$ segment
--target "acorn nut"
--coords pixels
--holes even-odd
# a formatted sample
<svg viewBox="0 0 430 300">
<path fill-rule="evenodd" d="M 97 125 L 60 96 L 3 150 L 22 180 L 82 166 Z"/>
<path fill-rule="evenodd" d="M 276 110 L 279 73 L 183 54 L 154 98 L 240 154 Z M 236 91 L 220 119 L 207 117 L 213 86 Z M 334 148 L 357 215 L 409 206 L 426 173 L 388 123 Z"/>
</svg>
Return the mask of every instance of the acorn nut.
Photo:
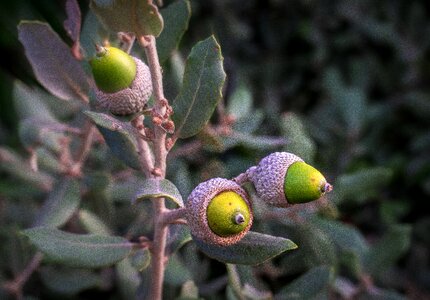
<svg viewBox="0 0 430 300">
<path fill-rule="evenodd" d="M 254 185 L 258 196 L 270 205 L 280 207 L 287 207 L 293 204 L 304 203 L 319 199 L 324 194 L 331 191 L 332 187 L 320 172 L 313 167 L 307 164 L 299 157 L 291 153 L 285 152 L 275 152 L 262 159 L 258 165 L 247 170 L 247 175 L 249 179 Z"/>
<path fill-rule="evenodd" d="M 108 109 L 112 114 L 119 115 L 127 115 L 136 113 L 142 111 L 150 97 L 152 93 L 152 88 L 151 75 L 148 66 L 138 58 L 134 57 L 119 49 L 114 47 L 103 47 L 97 46 L 97 52 L 96 57 L 90 60 L 91 67 L 96 86 L 96 98 L 101 107 Z"/>
<path fill-rule="evenodd" d="M 225 246 L 236 243 L 244 237 L 251 227 L 253 219 L 252 207 L 248 195 L 244 189 L 234 181 L 221 178 L 214 178 L 207 181 L 200 183 L 191 193 L 186 203 L 188 224 L 194 237 L 207 243 Z"/>
</svg>

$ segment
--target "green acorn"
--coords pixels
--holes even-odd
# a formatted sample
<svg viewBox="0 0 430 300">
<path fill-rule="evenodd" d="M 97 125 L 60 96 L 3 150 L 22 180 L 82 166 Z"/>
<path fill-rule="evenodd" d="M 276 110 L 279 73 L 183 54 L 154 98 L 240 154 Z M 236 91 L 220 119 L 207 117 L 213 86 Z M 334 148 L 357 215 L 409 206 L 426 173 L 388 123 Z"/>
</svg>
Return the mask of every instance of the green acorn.
<svg viewBox="0 0 430 300">
<path fill-rule="evenodd" d="M 293 204 L 304 203 L 319 199 L 323 195 L 327 192 L 331 191 L 332 187 L 320 172 L 313 167 L 307 164 L 299 157 L 291 153 L 285 152 L 276 152 L 262 159 L 259 164 L 255 167 L 250 168 L 247 172 L 248 179 L 254 184 L 258 196 L 264 200 L 268 204 L 279 207 L 287 207 Z"/>
<path fill-rule="evenodd" d="M 233 181 L 221 178 L 214 178 L 207 181 L 200 183 L 191 193 L 186 204 L 188 224 L 194 237 L 207 243 L 226 246 L 236 243 L 244 237 L 251 227 L 253 219 L 252 207 L 248 196 L 245 190 Z"/>
<path fill-rule="evenodd" d="M 90 61 L 90 63 L 94 79 L 97 87 L 96 92 L 96 97 L 100 105 L 104 108 L 108 109 L 112 114 L 121 115 L 127 115 L 136 113 L 142 110 L 145 106 L 152 93 L 152 85 L 150 72 L 148 66 L 139 59 L 131 56 L 125 52 L 115 47 L 101 47 L 97 46 L 97 56 Z"/>
</svg>

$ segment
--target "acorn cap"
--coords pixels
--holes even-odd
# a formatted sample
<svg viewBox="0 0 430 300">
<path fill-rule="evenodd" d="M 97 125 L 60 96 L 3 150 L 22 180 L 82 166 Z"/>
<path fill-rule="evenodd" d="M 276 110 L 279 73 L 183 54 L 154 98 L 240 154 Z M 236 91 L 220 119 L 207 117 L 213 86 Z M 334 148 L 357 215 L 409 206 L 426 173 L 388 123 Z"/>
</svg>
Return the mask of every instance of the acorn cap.
<svg viewBox="0 0 430 300">
<path fill-rule="evenodd" d="M 252 167 L 246 171 L 249 180 L 253 183 L 259 197 L 265 202 L 271 205 L 279 207 L 286 207 L 290 206 L 285 196 L 284 189 L 284 180 L 289 166 L 293 163 L 299 161 L 303 161 L 301 158 L 291 153 L 285 152 L 275 152 L 263 158 L 256 167 Z"/>
<path fill-rule="evenodd" d="M 100 106 L 109 110 L 112 114 L 119 115 L 127 115 L 136 113 L 142 111 L 149 99 L 152 93 L 152 86 L 151 75 L 148 66 L 139 59 L 134 57 L 133 58 L 136 63 L 136 75 L 130 87 L 125 88 L 115 93 L 106 93 L 96 88 L 96 97 Z"/>
<path fill-rule="evenodd" d="M 239 185 L 235 182 L 224 178 L 214 178 L 207 181 L 200 183 L 191 193 L 186 203 L 187 213 L 187 220 L 193 237 L 207 243 L 225 246 L 234 244 L 241 240 L 249 230 L 252 224 L 253 219 L 252 206 L 246 191 Z M 249 219 L 246 226 L 242 231 L 223 236 L 216 234 L 209 225 L 208 218 L 208 207 L 212 200 L 218 195 L 229 191 L 234 192 L 244 200 L 249 209 Z M 241 215 L 234 215 L 238 224 L 242 223 Z M 212 227 L 217 231 L 216 227 L 212 223 Z"/>
</svg>

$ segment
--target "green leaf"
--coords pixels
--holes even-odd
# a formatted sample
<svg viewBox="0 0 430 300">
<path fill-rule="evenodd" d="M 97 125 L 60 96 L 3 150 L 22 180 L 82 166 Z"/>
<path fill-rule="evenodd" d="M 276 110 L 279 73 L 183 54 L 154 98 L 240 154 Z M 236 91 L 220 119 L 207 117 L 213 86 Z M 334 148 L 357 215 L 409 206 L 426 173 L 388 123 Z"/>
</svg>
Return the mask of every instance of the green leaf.
<svg viewBox="0 0 430 300">
<path fill-rule="evenodd" d="M 23 181 L 28 184 L 35 186 L 42 190 L 50 190 L 54 180 L 50 175 L 42 171 L 36 172 L 30 168 L 29 164 L 25 162 L 25 160 L 12 150 L 4 147 L 0 147 L 0 170 L 1 170 L 11 175 L 16 179 Z"/>
<path fill-rule="evenodd" d="M 196 44 L 192 49 L 188 58 L 187 58 L 183 83 L 180 93 L 173 103 L 173 107 L 174 113 L 173 117 L 176 127 L 176 135 L 180 138 L 188 138 L 198 133 L 205 125 L 209 120 L 218 102 L 222 96 L 222 89 L 226 75 L 223 69 L 223 60 L 220 47 L 215 38 L 212 36 L 207 39 Z"/>
<path fill-rule="evenodd" d="M 81 12 L 77 0 L 67 0 L 65 4 L 65 8 L 67 16 L 67 18 L 64 22 L 63 24 L 66 31 L 69 36 L 75 44 L 75 45 L 79 46 L 79 39 L 81 28 Z"/>
<path fill-rule="evenodd" d="M 177 287 L 182 285 L 187 281 L 192 279 L 191 273 L 190 272 L 181 259 L 177 254 L 173 254 L 169 259 L 168 263 L 166 267 L 165 276 L 165 282 L 170 285 Z"/>
<path fill-rule="evenodd" d="M 44 100 L 49 96 L 38 89 L 29 87 L 23 83 L 18 80 L 14 82 L 13 91 L 14 105 L 20 119 L 24 119 L 31 118 L 41 119 L 47 121 L 56 121 L 49 108 Z"/>
<path fill-rule="evenodd" d="M 140 166 L 137 152 L 136 140 L 133 134 L 134 128 L 130 124 L 122 122 L 107 114 L 88 111 L 83 112 L 95 123 L 103 136 L 112 153 L 123 162 L 130 167 L 140 171 Z"/>
<path fill-rule="evenodd" d="M 247 298 L 245 299 L 256 300 L 272 300 L 273 298 L 272 292 L 258 289 L 253 286 L 248 284 L 244 284 L 244 286 L 242 290 L 242 294 Z"/>
<path fill-rule="evenodd" d="M 91 0 L 90 7 L 99 18 L 102 23 L 106 25 L 109 29 L 115 32 L 133 32 L 136 36 L 151 35 L 158 37 L 163 29 L 163 19 L 158 10 L 157 6 L 146 0 L 142 1 L 136 0 Z"/>
<path fill-rule="evenodd" d="M 122 299 L 136 299 L 136 294 L 140 281 L 139 275 L 135 268 L 132 265 L 129 258 L 127 258 L 116 264 L 115 268 L 116 280 L 118 284 L 120 292 L 122 296 Z"/>
<path fill-rule="evenodd" d="M 111 182 L 107 189 L 107 194 L 109 194 L 112 200 L 116 202 L 125 202 L 129 203 L 131 199 L 135 196 L 137 192 L 140 188 L 145 179 L 146 178 L 139 178 L 134 176 L 124 180 Z"/>
<path fill-rule="evenodd" d="M 346 86 L 341 77 L 339 70 L 331 67 L 324 76 L 324 84 L 330 96 L 334 106 L 346 125 L 348 132 L 355 135 L 358 134 L 363 126 L 365 120 L 365 116 L 367 99 L 364 90 L 353 86 Z"/>
<path fill-rule="evenodd" d="M 293 242 L 291 240 L 280 237 L 276 237 L 255 232 L 248 232 L 242 240 L 235 244 L 228 246 L 219 246 L 205 243 L 193 237 L 193 239 L 200 250 L 211 258 L 227 263 L 236 264 L 255 265 L 260 264 L 286 251 L 296 249 L 297 245 Z"/>
<path fill-rule="evenodd" d="M 356 201 L 357 203 L 361 203 L 378 194 L 378 190 L 385 185 L 391 180 L 393 173 L 391 169 L 382 167 L 371 167 L 373 168 L 362 169 L 350 174 L 344 174 L 338 177 L 334 185 L 333 197 L 334 197 L 337 203 L 347 199 Z"/>
<path fill-rule="evenodd" d="M 39 227 L 24 230 L 23 232 L 38 249 L 45 254 L 48 259 L 65 265 L 77 267 L 95 268 L 109 266 L 125 258 L 130 252 L 132 248 L 132 244 L 127 240 L 121 237 L 113 236 L 103 236 L 90 234 L 84 235 L 65 232 L 54 228 Z"/>
<path fill-rule="evenodd" d="M 141 200 L 148 199 L 164 197 L 169 199 L 176 203 L 179 207 L 183 207 L 184 205 L 181 194 L 173 183 L 166 179 L 161 179 L 149 178 L 144 180 L 141 187 L 137 192 L 132 201 L 134 204 Z"/>
<path fill-rule="evenodd" d="M 312 164 L 316 151 L 316 146 L 314 142 L 310 137 L 308 133 L 305 128 L 304 123 L 301 117 L 294 113 L 287 113 L 282 116 L 281 123 L 281 128 L 283 135 L 288 141 L 284 149 L 289 152 L 293 153 L 297 155 L 307 162 Z"/>
<path fill-rule="evenodd" d="M 161 33 L 157 40 L 157 50 L 160 62 L 162 63 L 169 58 L 172 52 L 177 48 L 182 37 L 185 31 L 187 30 L 190 17 L 191 17 L 191 6 L 189 0 L 180 0 L 171 4 L 167 7 L 161 10 L 161 14 L 164 20 L 164 29 Z"/>
<path fill-rule="evenodd" d="M 78 217 L 80 222 L 83 227 L 88 233 L 100 235 L 112 235 L 111 231 L 108 227 L 101 219 L 91 212 L 87 210 L 83 209 L 81 209 L 78 214 Z"/>
<path fill-rule="evenodd" d="M 89 58 L 96 56 L 96 50 L 94 44 L 99 44 L 99 45 L 103 44 L 103 41 L 109 39 L 109 34 L 107 31 L 99 21 L 97 17 L 93 11 L 89 10 L 85 16 L 80 37 L 81 45 L 83 51 L 85 56 Z"/>
<path fill-rule="evenodd" d="M 167 255 L 173 254 L 174 253 L 187 243 L 192 240 L 191 234 L 188 226 L 186 226 L 179 224 L 171 224 L 169 227 L 169 231 L 167 239 L 166 247 L 166 251 Z"/>
<path fill-rule="evenodd" d="M 48 149 L 52 151 L 57 153 L 63 150 L 63 145 L 61 144 L 61 140 L 65 136 L 61 133 L 56 131 L 65 127 L 64 125 L 58 122 L 48 120 L 32 118 L 28 118 L 20 122 L 19 127 L 19 135 L 20 139 L 25 147 L 29 148 L 35 148 L 42 145 Z"/>
<path fill-rule="evenodd" d="M 54 267 L 49 266 L 45 266 L 39 270 L 40 276 L 44 285 L 48 287 L 51 291 L 68 296 L 72 296 L 84 290 L 101 286 L 102 284 L 102 278 L 97 274 L 90 270 L 83 269 L 59 268 L 58 266 Z"/>
<path fill-rule="evenodd" d="M 328 235 L 333 242 L 341 249 L 347 251 L 353 251 L 358 253 L 362 255 L 368 251 L 368 246 L 365 239 L 361 233 L 354 227 L 337 221 L 319 218 L 313 218 L 311 221 L 314 226 Z"/>
<path fill-rule="evenodd" d="M 230 136 L 223 136 L 221 139 L 223 146 L 224 151 L 227 149 L 240 145 L 250 149 L 263 151 L 266 150 L 274 150 L 286 145 L 287 141 L 284 137 L 266 136 L 260 136 L 249 134 L 237 132 L 233 132 Z"/>
<path fill-rule="evenodd" d="M 365 292 L 360 295 L 357 299 L 358 300 L 407 300 L 408 298 L 395 291 L 391 290 L 382 289 L 378 288 L 375 288 L 371 291 Z"/>
<path fill-rule="evenodd" d="M 135 252 L 130 259 L 132 267 L 136 269 L 137 271 L 141 272 L 145 270 L 145 269 L 149 267 L 151 260 L 151 254 L 148 248 L 143 248 L 145 249 L 140 249 Z"/>
<path fill-rule="evenodd" d="M 264 119 L 264 114 L 262 110 L 258 109 L 257 109 L 253 111 L 251 111 L 248 115 L 241 117 L 242 118 L 236 120 L 232 126 L 233 130 L 242 133 L 252 133 L 259 129 Z"/>
<path fill-rule="evenodd" d="M 373 245 L 364 259 L 364 265 L 366 270 L 372 275 L 377 276 L 388 269 L 390 267 L 409 249 L 411 240 L 411 226 L 407 225 L 393 225 L 388 231 L 375 245 Z"/>
<path fill-rule="evenodd" d="M 333 271 L 330 267 L 326 266 L 319 266 L 312 269 L 303 275 L 296 279 L 291 283 L 285 287 L 276 295 L 275 299 L 320 299 L 320 294 L 324 292 L 327 288 L 333 275 Z"/>
<path fill-rule="evenodd" d="M 196 299 L 202 299 L 198 297 L 198 288 L 194 282 L 195 281 L 189 280 L 182 285 L 181 290 L 180 297 L 175 300 L 182 300 L 189 299 L 187 300 Z"/>
<path fill-rule="evenodd" d="M 248 116 L 252 115 L 253 102 L 253 98 L 250 89 L 243 83 L 237 87 L 232 94 L 226 108 L 228 114 L 233 116 L 237 120 L 248 117 Z"/>
<path fill-rule="evenodd" d="M 51 28 L 48 24 L 35 21 L 22 21 L 18 26 L 18 34 L 20 42 L 24 45 L 26 55 L 29 60 L 38 81 L 50 92 L 54 95 L 63 100 L 80 99 L 87 99 L 89 88 L 88 79 L 80 63 L 72 55 L 70 49 Z"/>
<path fill-rule="evenodd" d="M 33 225 L 35 227 L 43 226 L 48 227 L 59 227 L 65 224 L 73 214 L 79 206 L 81 200 L 79 182 L 75 179 L 69 178 L 65 178 L 58 181 L 41 208 Z"/>
</svg>

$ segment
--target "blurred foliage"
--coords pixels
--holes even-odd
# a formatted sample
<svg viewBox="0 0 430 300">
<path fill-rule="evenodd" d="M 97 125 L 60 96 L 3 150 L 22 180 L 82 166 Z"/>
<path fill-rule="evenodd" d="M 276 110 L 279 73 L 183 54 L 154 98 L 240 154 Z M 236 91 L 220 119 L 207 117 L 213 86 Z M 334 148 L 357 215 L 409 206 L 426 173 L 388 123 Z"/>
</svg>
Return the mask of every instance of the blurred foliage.
<svg viewBox="0 0 430 300">
<path fill-rule="evenodd" d="M 193 45 L 213 33 L 221 46 L 227 75 L 223 105 L 217 107 L 234 119 L 232 135 L 204 129 L 196 138 L 180 141 L 170 154 L 167 178 L 176 185 L 184 200 L 199 182 L 214 177 L 233 177 L 259 161 L 263 156 L 275 150 L 291 151 L 311 162 L 334 184 L 333 193 L 315 203 L 286 209 L 270 209 L 256 197 L 251 186 L 247 187 L 255 203 L 255 223 L 251 230 L 292 239 L 300 248 L 256 267 L 239 265 L 225 265 L 202 254 L 186 233 L 177 228 L 169 232 L 172 255 L 166 272 L 165 298 L 195 299 L 197 295 L 206 299 L 378 299 L 424 299 L 430 297 L 429 239 L 430 217 L 425 203 L 430 196 L 430 71 L 430 9 L 428 1 L 350 1 L 300 0 L 242 1 L 212 0 L 208 1 L 191 1 L 192 18 L 178 49 L 163 66 L 167 99 L 175 99 L 180 89 L 184 62 Z M 42 147 L 38 149 L 39 173 L 30 169 L 26 149 L 29 128 L 38 133 L 37 126 L 26 126 L 23 120 L 48 115 L 61 122 L 75 125 L 83 116 L 76 117 L 77 107 L 62 101 L 60 106 L 36 81 L 19 43 L 16 27 L 20 19 L 46 20 L 67 44 L 72 44 L 61 25 L 65 17 L 63 1 L 2 1 L 0 5 L 1 22 L 0 118 L 0 283 L 13 279 L 26 267 L 35 251 L 20 231 L 39 222 L 45 203 L 61 201 L 47 192 L 53 189 L 57 193 L 75 194 L 55 183 L 60 171 L 56 159 L 59 133 L 44 132 Z M 71 210 L 78 204 L 80 208 L 62 228 L 80 232 L 117 234 L 131 239 L 151 233 L 151 222 L 141 222 L 151 217 L 150 207 L 144 202 L 130 207 L 130 201 L 140 186 L 141 178 L 113 157 L 104 145 L 98 143 L 91 153 L 80 185 L 82 189 L 81 199 L 68 204 Z M 88 299 L 96 297 L 130 299 L 134 292 L 145 293 L 145 280 L 140 284 L 139 273 L 144 279 L 149 257 L 144 253 L 134 253 L 113 268 L 97 269 L 68 268 L 45 262 L 24 288 L 25 296 L 32 299 Z M 88 2 L 83 0 L 80 4 L 88 24 L 96 21 L 88 13 Z M 34 87 L 31 91 L 21 84 L 13 84 L 16 78 Z M 216 114 L 211 123 L 222 125 L 224 121 Z M 8 299 L 6 291 L 0 286 L 0 299 Z M 60 225 L 55 218 L 44 220 Z"/>
</svg>

